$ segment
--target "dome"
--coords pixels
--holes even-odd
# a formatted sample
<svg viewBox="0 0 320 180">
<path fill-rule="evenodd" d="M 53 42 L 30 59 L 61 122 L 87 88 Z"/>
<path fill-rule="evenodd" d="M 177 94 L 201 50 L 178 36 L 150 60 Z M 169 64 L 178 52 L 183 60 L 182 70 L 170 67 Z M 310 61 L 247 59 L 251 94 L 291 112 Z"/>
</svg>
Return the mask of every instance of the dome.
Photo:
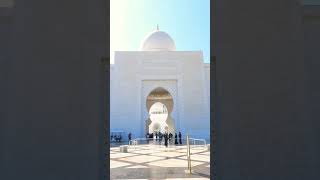
<svg viewBox="0 0 320 180">
<path fill-rule="evenodd" d="M 162 31 L 159 31 L 157 28 L 157 30 L 152 32 L 146 36 L 141 45 L 141 51 L 173 51 L 177 48 L 175 48 L 175 44 L 172 38 L 166 32 Z"/>
</svg>

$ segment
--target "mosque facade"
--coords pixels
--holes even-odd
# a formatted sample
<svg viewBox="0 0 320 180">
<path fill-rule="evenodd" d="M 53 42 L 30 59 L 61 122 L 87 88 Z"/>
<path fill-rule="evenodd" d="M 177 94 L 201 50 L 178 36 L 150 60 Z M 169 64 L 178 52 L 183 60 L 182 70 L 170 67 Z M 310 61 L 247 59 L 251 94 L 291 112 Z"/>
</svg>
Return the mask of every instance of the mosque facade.
<svg viewBox="0 0 320 180">
<path fill-rule="evenodd" d="M 125 134 L 131 133 L 134 139 L 144 137 L 147 133 L 164 132 L 178 133 L 179 131 L 184 135 L 188 134 L 195 138 L 210 139 L 210 64 L 203 61 L 203 51 L 176 51 L 176 46 L 174 41 L 167 32 L 161 31 L 158 29 L 148 34 L 141 43 L 140 51 L 116 51 L 114 55 L 114 63 L 110 67 L 110 124 L 111 132 L 121 132 Z M 153 119 L 157 115 L 162 120 Z"/>
</svg>

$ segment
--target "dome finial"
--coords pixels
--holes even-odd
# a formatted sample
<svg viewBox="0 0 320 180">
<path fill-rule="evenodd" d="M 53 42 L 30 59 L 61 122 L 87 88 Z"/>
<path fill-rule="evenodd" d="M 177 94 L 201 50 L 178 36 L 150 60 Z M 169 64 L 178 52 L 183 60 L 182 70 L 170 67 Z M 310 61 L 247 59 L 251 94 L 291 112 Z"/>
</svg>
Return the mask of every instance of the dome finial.
<svg viewBox="0 0 320 180">
<path fill-rule="evenodd" d="M 157 29 L 159 32 L 159 27 L 157 23 Z"/>
</svg>

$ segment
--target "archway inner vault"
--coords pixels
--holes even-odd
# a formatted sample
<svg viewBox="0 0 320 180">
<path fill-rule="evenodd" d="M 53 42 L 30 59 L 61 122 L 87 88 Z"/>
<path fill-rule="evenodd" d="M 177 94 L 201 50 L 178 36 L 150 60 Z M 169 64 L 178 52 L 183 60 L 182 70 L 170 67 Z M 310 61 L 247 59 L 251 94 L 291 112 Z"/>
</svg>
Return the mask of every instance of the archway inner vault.
<svg viewBox="0 0 320 180">
<path fill-rule="evenodd" d="M 159 87 L 151 91 L 147 97 L 146 101 L 146 105 L 147 111 L 149 114 L 148 118 L 146 121 L 145 133 L 153 133 L 152 131 L 155 129 L 149 129 L 154 127 L 149 125 L 154 125 L 156 124 L 152 124 L 151 116 L 152 116 L 151 112 L 156 112 L 154 111 L 150 111 L 152 107 L 162 104 L 164 108 L 162 110 L 166 111 L 167 115 L 165 119 L 165 124 L 168 126 L 164 129 L 161 129 L 161 126 L 159 130 L 163 132 L 166 131 L 169 133 L 173 133 L 173 135 L 175 131 L 174 120 L 171 115 L 173 108 L 174 104 L 173 103 L 173 97 L 166 89 Z M 158 108 L 158 110 L 160 109 L 162 108 Z M 154 126 L 157 127 L 157 126 L 158 125 Z"/>
<path fill-rule="evenodd" d="M 168 125 L 166 122 L 166 121 L 168 117 L 168 111 L 166 107 L 163 103 L 159 102 L 155 102 L 151 107 L 149 111 L 149 115 L 151 122 L 151 123 L 149 126 L 149 133 L 154 133 L 159 132 L 164 133 L 167 128 L 168 130 Z"/>
</svg>

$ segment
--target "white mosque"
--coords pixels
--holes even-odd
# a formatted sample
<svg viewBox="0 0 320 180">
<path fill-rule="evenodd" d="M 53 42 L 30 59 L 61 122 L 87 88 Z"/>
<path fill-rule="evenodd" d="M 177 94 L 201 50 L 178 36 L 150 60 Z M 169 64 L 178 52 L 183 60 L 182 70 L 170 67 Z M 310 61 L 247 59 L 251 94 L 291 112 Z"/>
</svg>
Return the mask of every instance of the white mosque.
<svg viewBox="0 0 320 180">
<path fill-rule="evenodd" d="M 111 132 L 121 132 L 124 134 L 131 132 L 133 138 L 145 137 L 146 133 L 163 132 L 167 131 L 174 133 L 179 131 L 184 135 L 188 134 L 192 137 L 197 138 L 210 139 L 210 64 L 203 61 L 203 55 L 202 51 L 176 51 L 175 41 L 166 33 L 158 28 L 146 36 L 142 43 L 139 51 L 115 51 L 114 63 L 110 67 L 110 117 L 110 124 Z M 126 134 L 123 139 L 126 139 Z"/>
</svg>

